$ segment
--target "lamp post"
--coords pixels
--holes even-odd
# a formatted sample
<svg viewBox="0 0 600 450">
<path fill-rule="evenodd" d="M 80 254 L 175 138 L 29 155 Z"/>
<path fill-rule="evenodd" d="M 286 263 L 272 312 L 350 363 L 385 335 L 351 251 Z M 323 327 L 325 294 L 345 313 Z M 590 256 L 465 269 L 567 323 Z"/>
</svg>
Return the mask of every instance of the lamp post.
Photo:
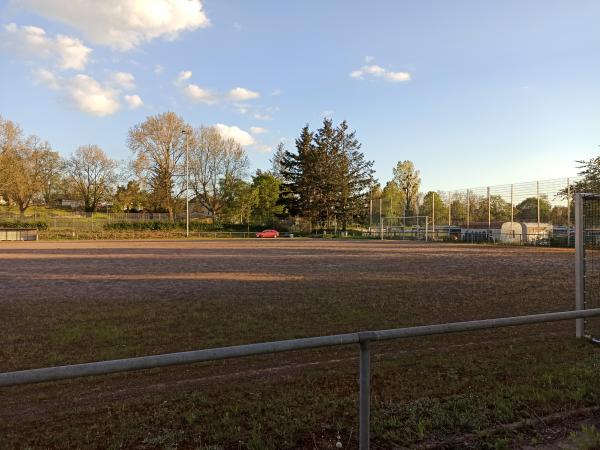
<svg viewBox="0 0 600 450">
<path fill-rule="evenodd" d="M 180 132 L 186 136 L 186 144 L 185 167 L 185 187 L 186 209 L 186 237 L 189 237 L 189 193 L 188 195 L 189 189 L 189 139 L 190 129 L 184 129 Z"/>
</svg>

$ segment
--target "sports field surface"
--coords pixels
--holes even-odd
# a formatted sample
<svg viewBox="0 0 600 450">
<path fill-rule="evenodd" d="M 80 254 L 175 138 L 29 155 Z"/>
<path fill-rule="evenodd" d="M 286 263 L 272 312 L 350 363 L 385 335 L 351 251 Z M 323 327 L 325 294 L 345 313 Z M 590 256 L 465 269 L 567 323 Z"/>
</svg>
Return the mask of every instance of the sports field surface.
<svg viewBox="0 0 600 450">
<path fill-rule="evenodd" d="M 0 243 L 0 371 L 6 371 L 284 339 L 574 309 L 574 255 L 572 250 L 523 247 L 503 247 L 370 241 L 280 240 L 46 242 Z M 338 433 L 345 449 L 357 447 L 358 351 L 355 346 L 290 353 L 11 388 L 0 388 L 0 448 L 201 448 L 205 449 L 335 448 Z M 373 448 L 418 447 L 512 448 L 517 445 L 554 444 L 581 420 L 594 414 L 600 397 L 599 357 L 597 348 L 574 339 L 574 323 L 569 322 L 436 337 L 373 345 Z"/>
</svg>

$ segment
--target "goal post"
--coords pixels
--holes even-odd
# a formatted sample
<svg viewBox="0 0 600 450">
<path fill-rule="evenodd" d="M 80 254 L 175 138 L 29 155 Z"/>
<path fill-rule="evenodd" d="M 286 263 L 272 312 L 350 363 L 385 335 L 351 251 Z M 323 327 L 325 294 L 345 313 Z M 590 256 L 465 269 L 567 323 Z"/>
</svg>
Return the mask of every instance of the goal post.
<svg viewBox="0 0 600 450">
<path fill-rule="evenodd" d="M 575 218 L 575 280 L 576 310 L 582 310 L 600 307 L 600 194 L 582 193 L 574 194 Z M 600 320 L 590 318 L 588 319 L 576 319 L 576 337 L 581 338 L 585 337 L 600 342 Z"/>
</svg>

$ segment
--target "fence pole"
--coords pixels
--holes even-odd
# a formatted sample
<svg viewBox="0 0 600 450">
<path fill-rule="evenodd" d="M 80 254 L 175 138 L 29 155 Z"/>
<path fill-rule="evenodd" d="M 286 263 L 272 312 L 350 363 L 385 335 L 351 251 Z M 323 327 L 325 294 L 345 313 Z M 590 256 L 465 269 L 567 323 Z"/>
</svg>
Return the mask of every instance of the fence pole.
<svg viewBox="0 0 600 450">
<path fill-rule="evenodd" d="M 491 202 L 490 187 L 487 187 L 487 193 L 488 213 L 488 234 L 491 228 Z"/>
<path fill-rule="evenodd" d="M 380 228 L 381 240 L 384 240 L 384 228 L 382 212 L 382 197 L 380 197 L 379 202 L 379 214 Z"/>
<path fill-rule="evenodd" d="M 371 193 L 370 203 L 369 212 L 369 235 L 371 234 L 372 226 L 372 219 L 373 207 L 372 190 Z"/>
<path fill-rule="evenodd" d="M 574 197 L 575 203 L 575 236 L 576 258 L 575 264 L 576 298 L 576 310 L 581 310 L 585 309 L 584 291 L 585 287 L 585 270 L 584 249 L 585 241 L 584 230 L 583 197 L 581 193 L 576 193 Z M 576 338 L 582 338 L 584 334 L 584 319 L 580 318 L 576 320 Z"/>
<path fill-rule="evenodd" d="M 539 239 L 540 233 L 540 196 L 539 185 L 539 181 L 537 181 L 536 183 L 536 187 L 537 207 L 537 236 Z"/>
<path fill-rule="evenodd" d="M 469 189 L 467 189 L 466 197 L 467 201 L 467 219 L 466 217 L 467 225 L 467 229 L 469 229 L 470 225 L 470 202 Z"/>
<path fill-rule="evenodd" d="M 514 218 L 514 193 L 514 186 L 515 185 L 511 184 L 510 196 L 511 202 L 511 231 L 514 237 L 514 224 L 513 226 Z"/>
<path fill-rule="evenodd" d="M 570 248 L 571 237 L 570 233 L 571 223 L 570 212 L 571 214 L 571 195 L 570 180 L 571 179 L 567 178 L 567 230 L 567 244 Z"/>
<path fill-rule="evenodd" d="M 368 450 L 370 445 L 370 361 L 369 340 L 360 340 L 360 373 L 359 386 L 360 390 L 359 395 L 359 450 Z"/>
<path fill-rule="evenodd" d="M 435 192 L 432 192 L 432 237 L 435 238 Z"/>
<path fill-rule="evenodd" d="M 450 191 L 448 194 L 448 225 L 450 228 L 451 224 L 451 202 L 452 204 L 451 197 L 452 199 Z"/>
</svg>

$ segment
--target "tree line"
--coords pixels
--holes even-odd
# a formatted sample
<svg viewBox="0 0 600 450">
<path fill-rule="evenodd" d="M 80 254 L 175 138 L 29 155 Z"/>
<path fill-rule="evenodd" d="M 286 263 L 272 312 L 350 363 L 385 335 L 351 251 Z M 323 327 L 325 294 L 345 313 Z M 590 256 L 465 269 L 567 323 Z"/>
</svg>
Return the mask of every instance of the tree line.
<svg viewBox="0 0 600 450">
<path fill-rule="evenodd" d="M 471 221 L 509 221 L 512 207 L 501 195 L 492 197 L 456 195 L 449 200 L 438 192 L 420 193 L 421 182 L 420 173 L 409 160 L 399 161 L 393 169 L 393 177 L 383 186 L 374 178 L 373 162 L 365 157 L 355 133 L 345 120 L 336 125 L 327 117 L 316 131 L 305 125 L 291 148 L 280 142 L 273 156 L 270 169 L 250 174 L 248 154 L 238 142 L 221 134 L 217 128 L 204 126 L 193 127 L 172 111 L 148 117 L 128 130 L 127 145 L 132 155 L 128 161 L 115 161 L 98 146 L 93 144 L 79 146 L 69 157 L 63 157 L 47 142 L 34 135 L 26 135 L 18 124 L 0 116 L 0 197 L 23 213 L 33 204 L 55 205 L 64 199 L 78 202 L 85 211 L 97 211 L 100 207 L 119 212 L 165 212 L 173 222 L 177 213 L 185 210 L 186 178 L 189 184 L 188 195 L 194 210 L 214 222 L 272 224 L 282 219 L 303 222 L 313 229 L 345 229 L 370 222 L 375 206 L 385 218 L 420 215 L 432 216 L 435 204 L 435 224 L 446 225 L 448 216 L 456 218 L 469 216 Z M 581 162 L 581 178 L 571 191 L 600 191 L 600 157 Z M 530 220 L 537 217 L 538 199 L 530 196 L 512 209 L 515 220 Z M 564 207 L 553 205 L 543 196 L 540 200 L 540 220 L 560 223 L 566 212 Z"/>
</svg>

